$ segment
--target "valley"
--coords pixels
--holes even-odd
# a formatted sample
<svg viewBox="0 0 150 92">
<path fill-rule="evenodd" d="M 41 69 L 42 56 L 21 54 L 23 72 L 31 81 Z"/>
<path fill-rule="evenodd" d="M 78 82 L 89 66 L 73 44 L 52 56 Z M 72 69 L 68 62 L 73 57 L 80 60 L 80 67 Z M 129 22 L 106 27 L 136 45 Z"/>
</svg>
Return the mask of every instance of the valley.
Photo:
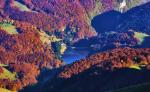
<svg viewBox="0 0 150 92">
<path fill-rule="evenodd" d="M 22 92 L 108 92 L 122 92 L 127 90 L 135 92 L 139 89 L 143 90 L 145 89 L 150 90 L 145 84 L 150 82 L 150 43 L 149 45 L 150 37 L 150 4 L 149 0 L 0 0 L 0 92 Z"/>
</svg>

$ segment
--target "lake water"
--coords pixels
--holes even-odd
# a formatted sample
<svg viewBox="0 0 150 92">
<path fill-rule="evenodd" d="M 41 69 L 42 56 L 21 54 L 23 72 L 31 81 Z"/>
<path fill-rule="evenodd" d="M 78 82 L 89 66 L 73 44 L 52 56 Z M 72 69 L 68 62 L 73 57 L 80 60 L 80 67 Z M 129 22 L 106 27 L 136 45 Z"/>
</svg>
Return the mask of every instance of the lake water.
<svg viewBox="0 0 150 92">
<path fill-rule="evenodd" d="M 95 17 L 94 17 L 92 21 L 91 20 L 92 24 L 91 25 L 95 28 L 98 33 L 100 33 L 107 32 L 115 30 L 117 26 L 120 22 L 121 13 L 113 10 L 114 11 L 109 11 Z M 77 44 L 78 49 L 68 49 L 64 54 L 62 57 L 62 60 L 67 64 L 69 64 L 78 60 L 85 58 L 87 55 L 88 57 L 88 55 L 90 51 L 87 47 L 83 48 L 80 48 L 80 44 Z"/>
<path fill-rule="evenodd" d="M 85 58 L 87 55 L 88 57 L 89 51 L 88 49 L 67 49 L 63 56 L 62 55 L 62 60 L 67 64 L 69 64 L 81 59 Z"/>
</svg>

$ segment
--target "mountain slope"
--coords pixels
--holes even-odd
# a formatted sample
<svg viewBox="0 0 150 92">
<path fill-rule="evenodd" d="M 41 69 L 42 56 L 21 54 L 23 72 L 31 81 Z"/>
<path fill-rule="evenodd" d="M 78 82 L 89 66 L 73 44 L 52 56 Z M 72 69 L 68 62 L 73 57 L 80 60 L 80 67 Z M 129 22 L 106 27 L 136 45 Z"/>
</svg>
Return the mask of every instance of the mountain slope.
<svg viewBox="0 0 150 92">
<path fill-rule="evenodd" d="M 150 65 L 149 56 L 149 48 L 147 49 L 141 49 L 123 48 L 119 48 L 121 49 L 116 49 L 109 51 L 98 53 L 87 58 L 66 66 L 62 70 L 53 80 L 49 80 L 49 82 L 44 86 L 45 88 L 45 92 L 51 91 L 56 92 L 81 92 L 85 91 L 90 92 L 103 92 L 111 90 L 119 89 L 124 87 L 145 83 L 149 83 L 150 81 L 150 76 L 149 63 Z M 39 92 L 43 92 L 43 89 L 39 89 Z M 133 66 L 139 67 L 138 68 L 138 69 L 134 67 Z"/>
<path fill-rule="evenodd" d="M 65 64 L 61 60 L 61 54 L 65 51 L 67 46 L 72 46 L 72 44 L 82 39 L 86 40 L 90 38 L 91 42 L 94 39 L 90 37 L 95 36 L 100 33 L 96 30 L 96 32 L 91 25 L 91 21 L 93 17 L 99 14 L 113 10 L 121 11 L 119 15 L 123 13 L 123 18 L 128 20 L 124 20 L 122 24 L 117 30 L 123 31 L 130 26 L 134 28 L 134 25 L 142 25 L 135 22 L 141 22 L 141 20 L 130 21 L 132 18 L 132 11 L 126 11 L 131 8 L 144 3 L 143 0 L 125 0 L 126 2 L 121 1 L 123 0 L 61 0 L 0 0 L 0 63 L 5 65 L 8 67 L 5 67 L 8 71 L 16 73 L 15 76 L 16 80 L 11 80 L 8 78 L 4 78 L 0 79 L 0 85 L 4 88 L 11 90 L 17 91 L 22 89 L 27 86 L 35 84 L 40 81 L 36 80 L 40 75 L 45 69 L 45 68 L 51 70 L 63 66 Z M 108 42 L 118 41 L 118 39 L 124 44 L 126 41 L 131 45 L 135 45 L 138 41 L 131 37 L 133 37 L 132 31 L 129 36 L 123 33 L 112 35 L 117 39 L 109 40 Z M 85 65 L 83 68 L 76 71 L 76 67 L 75 68 L 73 63 L 73 70 L 72 67 L 67 70 L 67 74 L 62 72 L 59 76 L 70 77 L 75 74 L 84 71 L 84 68 L 88 69 L 96 63 L 101 63 L 96 61 L 93 63 L 85 62 Z M 143 9 L 149 9 L 149 3 L 144 6 L 148 7 Z M 108 44 L 107 41 L 104 45 L 110 46 L 112 43 Z M 134 18 L 139 16 L 136 11 Z M 95 41 L 103 41 L 103 39 L 99 39 Z M 143 35 L 139 37 L 143 40 Z M 147 65 L 147 61 L 145 62 L 141 62 L 143 63 Z M 119 62 L 120 66 L 125 66 Z M 144 18 L 144 22 L 148 17 L 150 16 Z M 147 30 L 144 30 L 148 35 Z M 81 60 L 81 65 L 84 64 Z M 130 63 L 135 64 L 135 61 Z M 112 69 L 116 66 L 111 66 Z M 146 15 L 145 12 L 141 11 L 143 13 Z M 138 50 L 132 50 L 135 52 Z M 79 62 L 79 66 L 78 67 L 81 67 Z M 142 5 L 138 7 L 143 7 Z M 122 25 L 127 25 L 124 27 Z M 111 36 L 108 38 L 112 38 Z M 140 51 L 144 51 L 140 49 Z M 130 25 L 135 24 L 132 26 Z M 141 29 L 143 28 L 144 24 Z"/>
</svg>

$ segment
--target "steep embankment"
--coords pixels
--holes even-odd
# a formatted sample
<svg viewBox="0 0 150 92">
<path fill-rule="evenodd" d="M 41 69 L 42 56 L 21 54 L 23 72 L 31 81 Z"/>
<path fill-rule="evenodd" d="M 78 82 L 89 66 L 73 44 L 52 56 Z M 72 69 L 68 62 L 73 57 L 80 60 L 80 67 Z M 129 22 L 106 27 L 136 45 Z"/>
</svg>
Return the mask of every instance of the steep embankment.
<svg viewBox="0 0 150 92">
<path fill-rule="evenodd" d="M 45 92 L 49 91 L 58 92 L 81 92 L 85 91 L 90 92 L 103 92 L 111 90 L 113 90 L 132 85 L 135 85 L 143 83 L 149 83 L 150 81 L 150 67 L 149 69 L 150 63 L 150 49 L 141 49 L 123 48 L 119 48 L 121 49 L 116 49 L 109 51 L 107 51 L 93 55 L 85 59 L 83 59 L 70 65 L 65 66 L 63 70 L 58 74 L 59 75 L 52 80 L 51 80 L 44 86 L 45 88 Z"/>
</svg>

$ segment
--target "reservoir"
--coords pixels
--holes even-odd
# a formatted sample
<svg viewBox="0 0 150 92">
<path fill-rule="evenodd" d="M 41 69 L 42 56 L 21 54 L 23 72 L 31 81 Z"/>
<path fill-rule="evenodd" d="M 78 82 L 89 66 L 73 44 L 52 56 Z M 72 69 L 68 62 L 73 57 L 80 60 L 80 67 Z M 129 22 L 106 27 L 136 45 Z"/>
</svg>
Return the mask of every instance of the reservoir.
<svg viewBox="0 0 150 92">
<path fill-rule="evenodd" d="M 68 49 L 67 49 L 62 57 L 62 59 L 66 64 L 70 64 L 76 61 L 81 59 L 86 58 L 86 55 L 87 57 L 90 52 L 87 48 L 76 48 L 74 49 L 70 48 Z"/>
</svg>

